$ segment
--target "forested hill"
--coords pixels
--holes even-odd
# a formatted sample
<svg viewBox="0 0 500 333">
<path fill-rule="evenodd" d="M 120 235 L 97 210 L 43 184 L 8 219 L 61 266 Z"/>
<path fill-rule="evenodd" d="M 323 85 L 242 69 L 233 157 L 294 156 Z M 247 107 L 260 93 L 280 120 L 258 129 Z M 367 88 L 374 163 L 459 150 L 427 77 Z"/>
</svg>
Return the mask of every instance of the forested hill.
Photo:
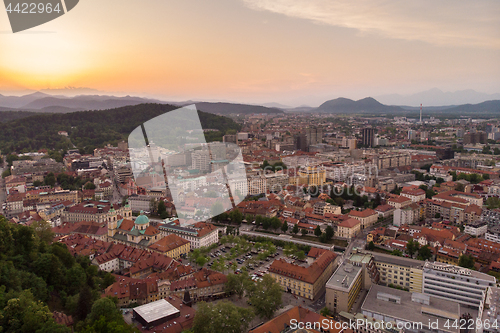
<svg viewBox="0 0 500 333">
<path fill-rule="evenodd" d="M 5 123 L 13 120 L 25 118 L 31 116 L 38 114 L 34 112 L 22 111 L 2 111 L 0 108 L 0 123 Z"/>
<path fill-rule="evenodd" d="M 138 332 L 135 328 L 126 324 L 114 301 L 109 298 L 101 298 L 101 291 L 116 281 L 112 274 L 98 270 L 97 266 L 92 265 L 88 257 L 73 257 L 64 244 L 58 242 L 52 243 L 53 237 L 50 225 L 43 221 L 35 222 L 32 226 L 27 226 L 10 223 L 0 214 L 0 332 L 5 333 L 25 333 L 32 332 L 71 333 L 70 329 L 55 322 L 52 315 L 54 310 L 73 316 L 76 332 Z"/>
<path fill-rule="evenodd" d="M 103 146 L 109 143 L 114 145 L 121 140 L 127 140 L 128 136 L 136 127 L 149 120 L 179 107 L 162 104 L 141 104 L 133 106 L 128 106 L 109 110 L 95 111 L 85 111 L 62 114 L 40 114 L 3 123 L 0 132 L 0 150 L 3 154 L 15 152 L 19 153 L 41 149 L 58 150 L 66 150 L 74 146 L 84 153 L 91 153 L 94 148 Z M 229 118 L 202 112 L 198 112 L 203 128 L 217 129 L 221 132 L 210 133 L 210 139 L 216 139 L 229 131 L 238 131 L 241 126 Z M 65 131 L 69 134 L 69 138 L 58 135 L 58 131 Z"/>
</svg>

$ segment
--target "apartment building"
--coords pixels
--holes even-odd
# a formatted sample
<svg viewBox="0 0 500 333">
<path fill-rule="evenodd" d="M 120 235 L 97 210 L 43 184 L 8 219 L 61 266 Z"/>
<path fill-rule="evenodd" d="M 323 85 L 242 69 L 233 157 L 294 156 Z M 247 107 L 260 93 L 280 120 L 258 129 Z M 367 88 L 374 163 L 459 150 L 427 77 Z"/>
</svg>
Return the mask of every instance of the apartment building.
<svg viewBox="0 0 500 333">
<path fill-rule="evenodd" d="M 423 217 L 424 210 L 418 203 L 413 203 L 409 205 L 401 208 L 395 209 L 393 217 L 393 224 L 399 227 L 406 224 L 411 224 L 415 223 L 419 221 L 421 217 Z"/>
<path fill-rule="evenodd" d="M 367 252 L 373 256 L 377 269 L 380 274 L 380 283 L 386 285 L 392 284 L 407 289 L 412 292 L 422 292 L 422 284 L 423 274 L 422 269 L 425 262 L 409 258 L 400 257 L 373 252 Z"/>
<path fill-rule="evenodd" d="M 426 196 L 426 194 L 424 190 L 419 188 L 407 187 L 403 187 L 403 189 L 400 194 L 402 196 L 411 199 L 411 201 L 415 203 L 418 202 L 425 200 Z"/>
<path fill-rule="evenodd" d="M 349 218 L 344 220 L 339 224 L 337 226 L 337 230 L 336 235 L 339 237 L 344 238 L 349 240 L 355 237 L 360 232 L 361 228 L 361 222 L 358 220 L 353 218 Z"/>
<path fill-rule="evenodd" d="M 378 218 L 378 213 L 371 209 L 366 209 L 362 211 L 351 210 L 348 215 L 349 215 L 349 217 L 353 218 L 361 222 L 361 229 L 364 229 L 371 226 L 377 222 Z"/>
<path fill-rule="evenodd" d="M 465 228 L 464 229 L 464 233 L 468 234 L 475 237 L 479 237 L 485 234 L 486 234 L 488 226 L 486 222 L 484 221 L 477 220 L 475 221 L 467 222 L 464 224 Z"/>
<path fill-rule="evenodd" d="M 395 208 L 396 209 L 400 209 L 411 204 L 412 202 L 413 201 L 409 198 L 401 196 L 393 196 L 387 200 L 387 204 Z"/>
<path fill-rule="evenodd" d="M 488 228 L 486 233 L 485 234 L 485 239 L 496 243 L 500 243 L 500 226 L 498 225 L 491 227 Z"/>
</svg>

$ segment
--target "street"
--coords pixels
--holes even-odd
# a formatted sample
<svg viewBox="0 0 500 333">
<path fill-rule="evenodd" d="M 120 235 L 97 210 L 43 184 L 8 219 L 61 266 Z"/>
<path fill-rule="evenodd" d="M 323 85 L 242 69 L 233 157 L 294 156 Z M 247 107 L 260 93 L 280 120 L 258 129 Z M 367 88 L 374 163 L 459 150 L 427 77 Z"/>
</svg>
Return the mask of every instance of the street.
<svg viewBox="0 0 500 333">
<path fill-rule="evenodd" d="M 266 237 L 271 239 L 280 240 L 288 242 L 297 243 L 295 244 L 305 245 L 318 248 L 325 249 L 332 251 L 334 251 L 334 245 L 325 245 L 311 242 L 298 240 L 294 238 L 286 238 L 272 235 L 268 234 L 260 233 L 249 231 L 244 231 L 240 229 L 240 233 L 244 235 L 259 237 Z"/>
<path fill-rule="evenodd" d="M 0 214 L 4 215 L 5 217 L 5 213 L 3 209 L 2 210 L 2 205 L 6 200 L 5 181 L 1 176 L 0 179 Z M 5 169 L 2 167 L 0 167 L 0 175 L 2 174 Z"/>
</svg>

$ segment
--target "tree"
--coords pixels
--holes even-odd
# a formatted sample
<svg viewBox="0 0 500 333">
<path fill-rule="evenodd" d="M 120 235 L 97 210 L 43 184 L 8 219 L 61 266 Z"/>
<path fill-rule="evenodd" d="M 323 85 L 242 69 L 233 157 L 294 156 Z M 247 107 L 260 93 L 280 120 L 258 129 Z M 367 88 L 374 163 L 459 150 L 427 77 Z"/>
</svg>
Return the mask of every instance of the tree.
<svg viewBox="0 0 500 333">
<path fill-rule="evenodd" d="M 282 224 L 281 229 L 284 234 L 285 233 L 288 231 L 288 224 L 286 221 Z"/>
<path fill-rule="evenodd" d="M 308 234 L 308 231 L 306 229 L 302 229 L 301 232 L 302 236 L 304 236 Z"/>
<path fill-rule="evenodd" d="M 108 297 L 97 299 L 92 306 L 91 311 L 87 318 L 93 323 L 103 317 L 109 322 L 122 320 L 122 317 L 115 303 Z"/>
<path fill-rule="evenodd" d="M 243 216 L 239 209 L 236 208 L 230 212 L 229 216 L 231 220 L 231 222 L 236 224 L 239 225 L 242 223 L 243 217 Z"/>
<path fill-rule="evenodd" d="M 427 199 L 431 199 L 433 196 L 437 194 L 436 192 L 431 189 L 429 189 L 425 191 L 426 193 L 426 197 Z"/>
<path fill-rule="evenodd" d="M 8 301 L 6 306 L 3 310 L 3 316 L 0 315 L 0 322 L 3 328 L 2 332 L 19 332 L 23 333 L 38 332 L 55 332 L 57 333 L 70 332 L 69 328 L 57 324 L 54 320 L 51 312 L 48 307 L 41 302 L 34 299 L 33 295 L 30 291 L 26 290 L 21 292 L 18 298 L 13 298 Z"/>
<path fill-rule="evenodd" d="M 297 224 L 295 224 L 292 230 L 293 233 L 296 234 L 299 232 L 299 229 Z"/>
<path fill-rule="evenodd" d="M 92 324 L 88 324 L 88 325 L 79 331 L 82 333 L 106 333 L 110 332 L 123 333 L 136 333 L 141 332 L 137 328 L 132 325 L 126 324 L 123 318 L 112 321 L 107 321 L 105 317 L 102 316 Z"/>
<path fill-rule="evenodd" d="M 197 261 L 195 261 L 198 266 L 203 267 L 207 262 L 208 261 L 206 257 L 204 256 L 200 256 L 195 260 Z"/>
<path fill-rule="evenodd" d="M 248 284 L 252 282 L 249 277 L 247 272 L 243 272 L 243 273 L 237 275 L 235 274 L 229 274 L 227 277 L 227 281 L 225 285 L 225 289 L 227 293 L 233 293 L 237 295 L 241 299 L 248 288 Z"/>
<path fill-rule="evenodd" d="M 282 291 L 281 286 L 268 274 L 263 277 L 261 281 L 257 282 L 255 288 L 249 292 L 251 304 L 255 309 L 256 314 L 265 318 L 270 319 L 278 308 L 282 305 Z"/>
<path fill-rule="evenodd" d="M 457 183 L 455 186 L 455 190 L 461 192 L 463 192 L 465 188 L 465 185 L 461 183 Z"/>
<path fill-rule="evenodd" d="M 416 257 L 420 260 L 428 260 L 432 258 L 432 251 L 428 245 L 424 245 L 426 246 L 422 246 L 418 251 L 418 257 Z"/>
<path fill-rule="evenodd" d="M 435 213 L 435 218 L 439 219 L 441 216 L 442 215 L 438 212 Z"/>
<path fill-rule="evenodd" d="M 396 249 L 392 251 L 391 254 L 392 255 L 401 257 L 402 255 L 403 257 L 403 253 L 399 250 Z"/>
<path fill-rule="evenodd" d="M 368 245 L 368 250 L 373 251 L 375 249 L 375 245 L 373 241 L 370 241 Z"/>
<path fill-rule="evenodd" d="M 161 216 L 166 214 L 166 206 L 164 201 L 163 200 L 159 200 L 157 206 L 157 214 Z"/>
<path fill-rule="evenodd" d="M 341 207 L 342 210 L 343 208 L 343 204 L 344 206 L 345 200 L 341 197 L 336 197 L 334 200 L 337 206 Z"/>
<path fill-rule="evenodd" d="M 332 239 L 334 235 L 334 230 L 332 226 L 328 225 L 325 230 L 326 240 L 328 241 Z"/>
<path fill-rule="evenodd" d="M 295 254 L 298 260 L 304 260 L 306 257 L 305 252 L 303 251 L 299 251 Z"/>
<path fill-rule="evenodd" d="M 319 237 L 320 235 L 321 237 L 322 231 L 319 225 L 315 228 L 314 232 L 315 236 Z"/>
<path fill-rule="evenodd" d="M 325 317 L 330 316 L 331 316 L 330 310 L 326 307 L 325 307 L 320 310 L 320 314 Z"/>
<path fill-rule="evenodd" d="M 78 299 L 76 311 L 76 315 L 78 320 L 84 320 L 90 312 L 92 307 L 92 296 L 91 291 L 88 285 L 84 283 L 84 285 L 80 291 L 79 297 Z"/>
<path fill-rule="evenodd" d="M 80 265 L 76 264 L 68 270 L 66 274 L 67 278 L 67 289 L 71 294 L 76 293 L 80 290 L 86 282 L 87 280 L 87 276 L 85 271 Z"/>
<path fill-rule="evenodd" d="M 406 246 L 406 250 L 409 256 L 413 258 L 413 256 L 416 252 L 418 249 L 419 243 L 414 241 L 413 239 L 410 239 L 407 244 Z"/>
<path fill-rule="evenodd" d="M 149 204 L 150 212 L 153 213 L 157 211 L 157 205 L 158 205 L 156 200 L 155 198 L 151 198 L 150 201 L 150 206 Z"/>
<path fill-rule="evenodd" d="M 470 255 L 461 255 L 459 259 L 459 261 L 458 265 L 465 268 L 473 269 L 474 267 L 475 262 L 474 258 Z"/>
<path fill-rule="evenodd" d="M 275 230 L 279 229 L 280 227 L 281 229 L 282 224 L 281 220 L 279 218 L 275 217 L 274 216 L 271 220 L 271 227 Z"/>
<path fill-rule="evenodd" d="M 54 235 L 54 234 L 50 225 L 48 222 L 41 220 L 39 221 L 34 221 L 31 226 L 34 230 L 36 235 L 40 240 L 49 244 L 53 241 Z"/>
<path fill-rule="evenodd" d="M 376 193 L 375 199 L 374 199 L 373 203 L 373 207 L 374 209 L 380 205 L 381 205 L 381 197 L 379 193 Z"/>
<path fill-rule="evenodd" d="M 50 172 L 44 179 L 44 181 L 45 185 L 49 186 L 54 187 L 56 183 L 56 177 L 55 179 L 54 173 Z"/>
<path fill-rule="evenodd" d="M 193 333 L 216 333 L 221 332 L 242 333 L 247 331 L 251 321 L 254 317 L 254 314 L 251 308 L 244 308 L 235 306 L 234 304 L 226 300 L 224 300 L 217 303 L 208 303 L 202 302 L 198 303 L 198 309 L 194 318 L 193 329 Z"/>
<path fill-rule="evenodd" d="M 94 190 L 96 189 L 96 185 L 92 182 L 88 182 L 84 185 L 84 189 L 87 190 Z"/>
<path fill-rule="evenodd" d="M 486 200 L 485 204 L 489 209 L 493 209 L 500 208 L 500 199 L 496 197 L 490 197 Z"/>
<path fill-rule="evenodd" d="M 2 173 L 2 178 L 5 178 L 11 175 L 11 171 L 10 168 L 5 169 Z"/>
</svg>

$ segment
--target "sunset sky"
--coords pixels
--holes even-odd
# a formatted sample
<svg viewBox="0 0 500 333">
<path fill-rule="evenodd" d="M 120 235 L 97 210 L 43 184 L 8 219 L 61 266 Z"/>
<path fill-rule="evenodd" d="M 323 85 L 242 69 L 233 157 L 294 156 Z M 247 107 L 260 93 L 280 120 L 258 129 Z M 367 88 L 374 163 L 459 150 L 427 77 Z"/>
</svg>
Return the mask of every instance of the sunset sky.
<svg viewBox="0 0 500 333">
<path fill-rule="evenodd" d="M 71 12 L 51 22 L 24 32 L 12 34 L 6 13 L 0 3 L 0 94 L 18 94 L 24 91 L 71 86 L 97 89 L 103 93 L 143 95 L 171 100 L 200 99 L 258 103 L 275 102 L 296 106 L 303 104 L 317 105 L 326 100 L 342 96 L 355 99 L 393 93 L 410 94 L 436 87 L 446 91 L 472 89 L 487 93 L 500 93 L 500 0 L 462 0 L 356 0 L 348 1 L 326 0 L 82 0 Z"/>
</svg>

